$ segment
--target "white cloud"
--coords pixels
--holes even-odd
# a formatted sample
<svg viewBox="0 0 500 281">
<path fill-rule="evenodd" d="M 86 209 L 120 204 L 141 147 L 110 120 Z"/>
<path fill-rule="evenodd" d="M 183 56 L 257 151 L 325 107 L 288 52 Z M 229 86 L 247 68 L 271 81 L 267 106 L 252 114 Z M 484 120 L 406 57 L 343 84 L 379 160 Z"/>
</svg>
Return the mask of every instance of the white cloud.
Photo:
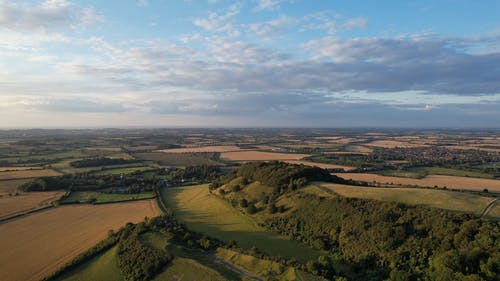
<svg viewBox="0 0 500 281">
<path fill-rule="evenodd" d="M 257 5 L 255 8 L 255 10 L 259 11 L 268 10 L 274 10 L 279 9 L 281 4 L 286 2 L 290 2 L 292 1 L 282 0 L 255 0 L 257 1 Z"/>
<path fill-rule="evenodd" d="M 84 8 L 65 0 L 47 0 L 42 2 L 38 5 L 34 4 L 14 3 L 7 1 L 0 1 L 0 28 L 6 28 L 14 30 L 29 31 L 33 31 L 48 30 L 66 28 L 73 28 L 91 25 L 103 21 L 104 17 L 92 8 Z"/>
<path fill-rule="evenodd" d="M 200 27 L 206 31 L 215 32 L 222 32 L 227 33 L 233 35 L 238 35 L 239 31 L 235 27 L 232 21 L 236 15 L 240 12 L 241 5 L 237 3 L 230 6 L 222 13 L 210 12 L 206 18 L 198 18 L 193 20 L 193 24 Z"/>
</svg>

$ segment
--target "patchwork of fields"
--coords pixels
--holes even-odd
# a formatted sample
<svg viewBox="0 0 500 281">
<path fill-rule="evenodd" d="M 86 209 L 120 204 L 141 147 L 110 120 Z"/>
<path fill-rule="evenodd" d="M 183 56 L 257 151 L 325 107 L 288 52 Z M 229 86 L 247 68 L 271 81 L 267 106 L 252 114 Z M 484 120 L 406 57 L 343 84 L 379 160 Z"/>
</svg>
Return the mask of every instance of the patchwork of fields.
<svg viewBox="0 0 500 281">
<path fill-rule="evenodd" d="M 146 217 L 158 216 L 160 212 L 154 200 L 145 200 L 127 203 L 121 203 L 101 205 L 79 205 L 63 206 L 34 214 L 0 225 L 0 249 L 0 280 L 23 281 L 38 280 L 53 272 L 106 237 L 108 230 L 117 229 L 129 222 L 140 222 Z"/>
</svg>

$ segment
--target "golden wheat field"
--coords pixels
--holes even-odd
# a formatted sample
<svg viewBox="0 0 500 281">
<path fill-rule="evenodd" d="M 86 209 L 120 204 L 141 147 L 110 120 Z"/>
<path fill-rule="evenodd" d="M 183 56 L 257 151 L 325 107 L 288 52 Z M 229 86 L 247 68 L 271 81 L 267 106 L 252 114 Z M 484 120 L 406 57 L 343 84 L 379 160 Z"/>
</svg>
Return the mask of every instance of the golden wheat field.
<svg viewBox="0 0 500 281">
<path fill-rule="evenodd" d="M 0 220 L 17 214 L 22 213 L 49 206 L 55 201 L 59 199 L 65 192 L 59 192 L 55 191 L 53 192 L 38 192 L 20 193 L 15 196 L 11 196 L 5 195 L 0 198 Z"/>
<path fill-rule="evenodd" d="M 486 188 L 490 191 L 500 192 L 500 180 L 465 177 L 438 175 L 431 175 L 421 179 L 408 178 L 385 176 L 375 174 L 363 173 L 336 173 L 337 176 L 347 179 L 370 182 L 376 182 L 384 184 L 403 185 L 416 185 L 424 187 L 446 187 L 452 189 L 461 189 L 481 191 Z"/>
<path fill-rule="evenodd" d="M 62 174 L 52 169 L 40 169 L 38 170 L 26 170 L 8 171 L 0 172 L 0 180 L 21 179 L 28 178 L 32 178 L 48 176 L 58 176 Z"/>
<path fill-rule="evenodd" d="M 106 237 L 108 230 L 112 229 L 117 230 L 128 222 L 138 223 L 146 217 L 158 216 L 160 212 L 154 199 L 134 202 L 97 205 L 79 205 L 63 206 L 43 211 L 21 218 L 0 225 L 0 280 L 19 281 L 39 280 L 55 271 Z"/>
<path fill-rule="evenodd" d="M 174 153 L 190 153 L 211 152 L 224 152 L 237 151 L 241 150 L 238 146 L 230 145 L 224 145 L 222 146 L 209 146 L 195 147 L 177 148 L 169 149 L 157 150 L 157 152 Z"/>
<path fill-rule="evenodd" d="M 307 161 L 287 160 L 283 162 L 285 162 L 291 164 L 306 165 L 304 166 L 318 167 L 324 169 L 343 169 L 346 171 L 351 171 L 355 169 L 355 167 L 339 165 L 322 163 L 313 162 Z"/>
</svg>

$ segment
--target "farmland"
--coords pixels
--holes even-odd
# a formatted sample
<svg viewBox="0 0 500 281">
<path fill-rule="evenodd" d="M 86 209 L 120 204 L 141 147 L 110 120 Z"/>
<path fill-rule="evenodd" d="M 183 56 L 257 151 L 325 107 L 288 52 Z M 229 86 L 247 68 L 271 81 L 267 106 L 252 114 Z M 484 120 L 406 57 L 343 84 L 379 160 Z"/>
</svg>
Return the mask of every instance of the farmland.
<svg viewBox="0 0 500 281">
<path fill-rule="evenodd" d="M 310 248 L 267 231 L 257 225 L 257 223 L 250 217 L 240 213 L 234 209 L 226 202 L 208 192 L 207 184 L 198 186 L 177 188 L 166 188 L 162 190 L 162 196 L 168 206 L 174 209 L 175 214 L 192 229 L 226 241 L 232 240 L 236 240 L 239 245 L 245 248 L 249 248 L 255 246 L 266 253 L 288 257 L 292 257 L 303 261 L 309 259 L 318 255 L 318 253 Z"/>
<path fill-rule="evenodd" d="M 48 176 L 57 176 L 61 174 L 51 169 L 38 169 L 36 170 L 26 170 L 8 171 L 0 172 L 0 180 L 24 179 L 28 178 L 32 178 Z"/>
<path fill-rule="evenodd" d="M 221 158 L 226 160 L 235 161 L 259 161 L 280 160 L 298 160 L 310 156 L 307 154 L 303 154 L 281 153 L 270 152 L 254 151 L 240 151 L 238 152 L 229 152 L 221 153 Z"/>
<path fill-rule="evenodd" d="M 45 207 L 51 206 L 53 202 L 59 199 L 65 192 L 31 192 L 29 193 L 20 193 L 15 196 L 4 196 L 0 197 L 0 219 L 4 219 L 11 216 L 31 211 Z"/>
<path fill-rule="evenodd" d="M 212 152 L 225 152 L 238 151 L 241 149 L 237 146 L 233 146 L 235 145 L 230 146 L 229 145 L 225 146 L 210 146 L 194 147 L 178 148 L 159 150 L 156 152 L 173 153 L 193 153 Z"/>
<path fill-rule="evenodd" d="M 372 183 L 372 182 L 376 182 L 384 184 L 393 185 L 422 186 L 420 187 L 446 187 L 450 189 L 460 189 L 480 191 L 487 189 L 491 192 L 500 192 L 500 180 L 476 178 L 439 175 L 434 175 L 428 176 L 422 179 L 418 179 L 397 177 L 383 176 L 375 174 L 363 173 L 336 173 L 336 175 L 346 179 L 350 179 Z"/>
<path fill-rule="evenodd" d="M 83 205 L 63 206 L 38 213 L 0 225 L 0 246 L 2 250 L 0 254 L 0 280 L 38 280 L 54 271 L 107 236 L 108 229 L 117 229 L 128 222 L 138 222 L 143 220 L 145 216 L 152 217 L 158 215 L 159 211 L 154 200 L 101 205 Z"/>
</svg>

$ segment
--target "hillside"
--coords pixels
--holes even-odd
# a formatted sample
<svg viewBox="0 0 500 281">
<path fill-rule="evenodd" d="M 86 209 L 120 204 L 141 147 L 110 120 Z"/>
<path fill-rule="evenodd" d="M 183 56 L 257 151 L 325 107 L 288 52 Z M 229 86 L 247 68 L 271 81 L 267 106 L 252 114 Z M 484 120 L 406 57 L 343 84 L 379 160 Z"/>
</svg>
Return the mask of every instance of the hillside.
<svg viewBox="0 0 500 281">
<path fill-rule="evenodd" d="M 344 197 L 338 194 L 334 196 L 326 196 L 305 192 L 303 188 L 308 182 L 321 178 L 333 181 L 343 181 L 336 178 L 328 178 L 323 170 L 272 162 L 273 163 L 254 163 L 242 165 L 234 174 L 219 181 L 222 185 L 211 185 L 212 192 L 232 204 L 232 206 L 267 228 L 309 245 L 328 254 L 307 262 L 307 266 L 312 273 L 329 278 L 340 275 L 356 280 L 384 280 L 388 278 L 392 280 L 414 280 L 421 279 L 444 280 L 494 280 L 500 273 L 500 245 L 494 242 L 500 240 L 500 224 L 495 221 L 483 220 L 473 215 L 426 207 L 406 205 L 400 203 Z"/>
</svg>

